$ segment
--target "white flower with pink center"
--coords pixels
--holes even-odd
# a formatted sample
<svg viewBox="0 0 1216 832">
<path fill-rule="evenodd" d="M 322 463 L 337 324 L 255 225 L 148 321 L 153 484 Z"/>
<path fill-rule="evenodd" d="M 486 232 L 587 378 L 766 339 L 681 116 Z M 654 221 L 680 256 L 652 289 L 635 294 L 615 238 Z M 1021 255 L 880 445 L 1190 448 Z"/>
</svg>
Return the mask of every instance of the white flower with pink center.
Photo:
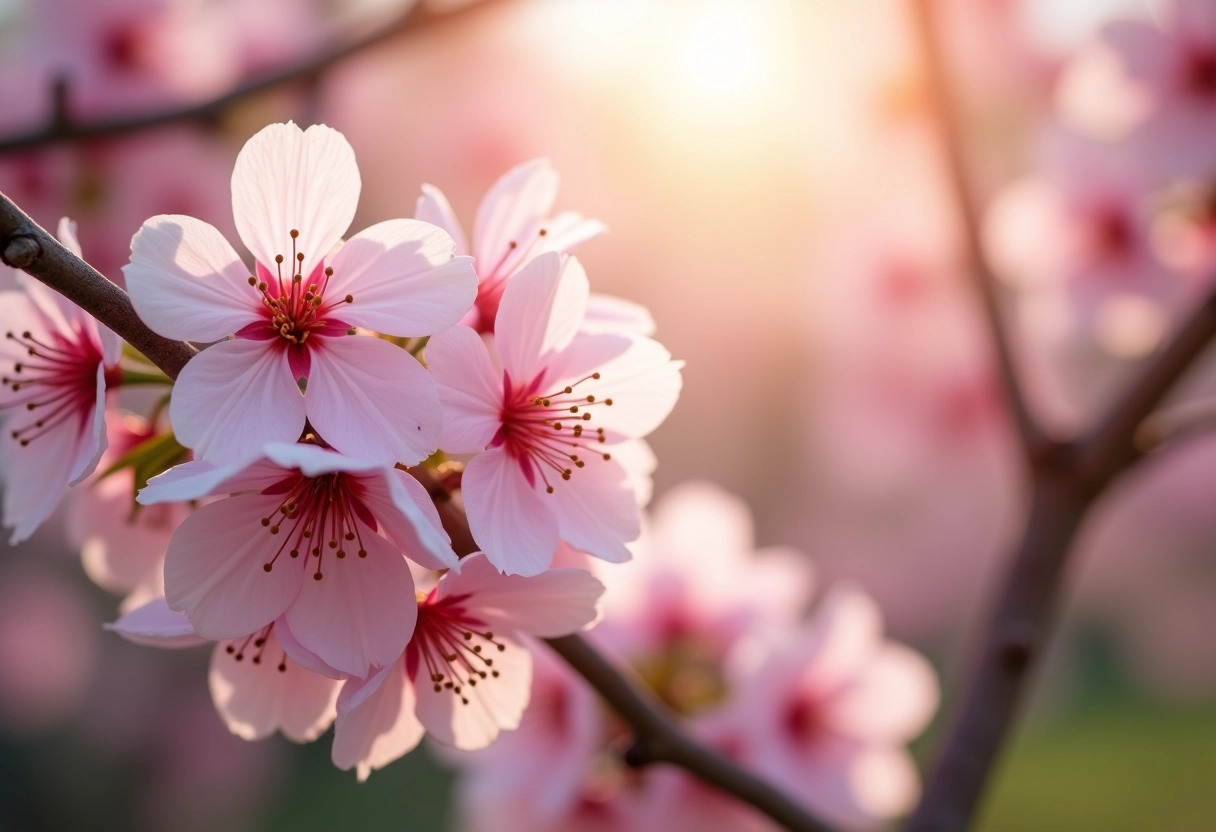
<svg viewBox="0 0 1216 832">
<path fill-rule="evenodd" d="M 123 269 L 136 311 L 151 328 L 166 337 L 214 344 L 187 363 L 174 388 L 169 414 L 179 440 L 202 458 L 224 464 L 254 457 L 265 442 L 298 440 L 307 421 L 333 448 L 366 459 L 411 465 L 429 456 L 437 446 L 442 415 L 430 376 L 411 355 L 381 338 L 354 337 L 357 327 L 399 337 L 427 336 L 455 324 L 470 308 L 477 289 L 471 258 L 454 256 L 455 243 L 445 231 L 418 220 L 396 219 L 378 223 L 343 242 L 360 196 L 360 178 L 351 147 L 340 133 L 322 125 L 303 131 L 290 122 L 268 126 L 249 140 L 238 156 L 232 178 L 234 220 L 240 237 L 257 262 L 254 275 L 215 227 L 185 215 L 162 215 L 148 220 L 132 240 L 131 262 Z"/>
<path fill-rule="evenodd" d="M 550 216 L 557 195 L 559 176 L 547 159 L 536 159 L 516 165 L 492 186 L 479 205 L 473 229 L 473 244 L 470 251 L 462 227 L 444 194 L 434 186 L 424 185 L 416 207 L 416 217 L 445 229 L 455 240 L 457 254 L 473 253 L 478 277 L 478 292 L 473 308 L 461 322 L 483 333 L 492 332 L 502 296 L 509 279 L 534 257 L 545 252 L 569 253 L 582 243 L 602 234 L 606 228 L 602 223 L 569 211 Z M 641 308 L 619 300 L 625 311 Z"/>
<path fill-rule="evenodd" d="M 459 566 L 426 489 L 405 472 L 376 462 L 361 461 L 314 445 L 270 443 L 255 462 L 221 467 L 202 461 L 186 463 L 152 479 L 138 498 L 148 505 L 224 494 L 233 495 L 202 507 L 184 521 L 171 538 L 165 561 L 165 593 L 170 608 L 185 613 L 197 634 L 212 640 L 240 639 L 281 618 L 279 642 L 307 667 L 321 663 L 341 674 L 361 677 L 396 660 L 409 639 L 415 624 L 414 584 L 405 556 L 432 570 Z"/>
<path fill-rule="evenodd" d="M 262 739 L 278 731 L 293 741 L 302 743 L 314 740 L 327 730 L 336 716 L 336 701 L 343 682 L 314 673 L 303 667 L 289 656 L 278 641 L 282 626 L 273 623 L 245 636 L 215 643 L 210 664 L 209 687 L 217 711 L 231 732 L 246 740 Z M 170 609 L 162 597 L 132 610 L 107 627 L 133 642 L 168 649 L 190 647 L 209 643 L 196 634 L 185 616 Z"/>
<path fill-rule="evenodd" d="M 412 640 L 394 663 L 366 680 L 349 679 L 340 694 L 332 755 L 334 763 L 342 769 L 356 768 L 360 780 L 414 748 L 425 734 L 446 745 L 467 751 L 482 748 L 494 741 L 501 731 L 517 727 L 530 698 L 532 657 L 523 637 L 557 637 L 591 626 L 598 616 L 597 601 L 604 587 L 585 570 L 559 568 L 531 578 L 501 575 L 480 552 L 464 559 L 460 573 L 448 572 L 427 595 L 419 594 L 418 620 Z"/>
<path fill-rule="evenodd" d="M 12 528 L 10 544 L 25 540 L 52 513 L 68 488 L 93 472 L 106 446 L 104 414 L 107 384 L 113 384 L 122 347 L 119 338 L 81 309 L 39 282 L 17 275 L 21 290 L 0 292 L 0 412 L 7 416 L 0 442 L 0 477 L 5 485 L 3 497 L 3 524 Z M 72 223 L 62 219 L 57 236 L 74 254 L 80 255 Z"/>
<path fill-rule="evenodd" d="M 639 335 L 581 332 L 589 293 L 587 277 L 575 258 L 548 252 L 534 259 L 510 281 L 503 295 L 494 330 L 495 358 L 474 330 L 459 325 L 432 338 L 425 354 L 446 412 L 441 448 L 455 454 L 475 453 L 463 472 L 462 491 L 472 533 L 490 561 L 503 572 L 535 576 L 549 567 L 559 540 L 607 561 L 621 562 L 631 557 L 625 544 L 639 535 L 639 509 L 628 471 L 611 455 L 615 445 L 643 437 L 660 424 L 673 407 L 681 388 L 680 366 L 659 343 Z"/>
</svg>

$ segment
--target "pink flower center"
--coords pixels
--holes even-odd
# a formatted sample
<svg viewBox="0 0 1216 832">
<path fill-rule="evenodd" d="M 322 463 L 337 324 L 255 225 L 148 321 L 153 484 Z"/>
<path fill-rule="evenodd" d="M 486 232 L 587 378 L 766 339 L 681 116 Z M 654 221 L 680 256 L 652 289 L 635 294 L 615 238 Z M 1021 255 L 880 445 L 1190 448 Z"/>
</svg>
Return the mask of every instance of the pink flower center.
<svg viewBox="0 0 1216 832">
<path fill-rule="evenodd" d="M 291 559 L 301 559 L 307 570 L 310 558 L 315 559 L 314 579 L 320 581 L 323 577 L 322 567 L 326 554 L 332 554 L 338 561 L 346 558 L 349 547 L 355 550 L 359 558 L 368 557 L 361 538 L 364 533 L 374 534 L 377 526 L 374 516 L 362 500 L 363 487 L 355 478 L 343 473 L 332 473 L 309 478 L 297 473 L 263 490 L 264 495 L 282 495 L 282 500 L 269 516 L 261 518 L 261 524 L 273 536 L 283 535 L 282 542 L 274 554 L 263 566 L 264 571 L 271 572 L 278 559 L 286 552 Z"/>
<path fill-rule="evenodd" d="M 555 392 L 542 395 L 535 394 L 542 379 L 537 377 L 529 386 L 516 388 L 508 375 L 504 375 L 504 393 L 500 428 L 491 443 L 491 447 L 503 446 L 519 463 L 528 482 L 534 485 L 537 474 L 545 484 L 547 493 L 554 493 L 552 476 L 568 481 L 576 470 L 585 467 L 587 457 L 598 457 L 606 461 L 612 457 L 594 447 L 606 441 L 604 429 L 591 427 L 594 408 L 612 406 L 614 400 L 585 392 L 587 384 L 601 379 L 600 372 L 595 372 Z"/>
<path fill-rule="evenodd" d="M 784 714 L 784 725 L 789 736 L 796 742 L 804 744 L 810 744 L 814 742 L 821 736 L 824 727 L 821 718 L 820 709 L 816 700 L 809 693 L 803 692 L 795 696 L 786 706 Z"/>
<path fill-rule="evenodd" d="M 272 667 L 271 662 L 264 662 L 270 634 L 273 630 L 274 625 L 270 624 L 246 638 L 229 641 L 225 647 L 225 653 L 238 662 L 243 662 L 247 657 L 253 665 L 259 666 L 265 664 Z M 277 651 L 278 657 L 277 669 L 281 674 L 287 671 L 286 655 L 280 647 Z"/>
<path fill-rule="evenodd" d="M 264 338 L 277 336 L 291 346 L 303 345 L 311 334 L 328 335 L 344 334 L 350 331 L 350 326 L 333 318 L 332 314 L 335 309 L 355 301 L 351 293 L 326 303 L 325 294 L 333 274 L 332 268 L 318 264 L 306 283 L 300 270 L 305 257 L 304 253 L 297 250 L 298 231 L 294 229 L 290 233 L 292 244 L 292 253 L 286 277 L 283 267 L 287 260 L 281 253 L 275 256 L 276 276 L 271 276 L 268 269 L 259 264 L 260 279 L 254 276 L 248 278 L 249 285 L 260 293 L 262 309 L 267 319 L 266 324 L 255 324 L 238 334 L 247 337 Z"/>
<path fill-rule="evenodd" d="M 87 429 L 92 410 L 97 404 L 97 370 L 103 359 L 100 345 L 82 333 L 73 341 L 56 332 L 41 340 L 28 331 L 17 333 L 10 331 L 4 336 L 26 350 L 27 360 L 14 362 L 10 370 L 0 380 L 14 395 L 3 407 L 23 407 L 32 418 L 10 430 L 11 437 L 24 447 L 66 421 L 75 418 L 79 421 L 78 430 Z M 116 384 L 121 378 L 106 379 Z"/>
<path fill-rule="evenodd" d="M 508 645 L 495 639 L 493 632 L 483 629 L 484 623 L 469 615 L 461 604 L 468 596 L 452 596 L 440 600 L 432 590 L 431 595 L 421 601 L 414 634 L 407 649 L 407 670 L 416 681 L 419 668 L 424 668 L 435 692 L 449 691 L 464 705 L 470 703 L 465 688 L 477 687 L 478 682 L 500 677 L 500 673 L 494 666 L 494 655 L 506 651 Z"/>
<path fill-rule="evenodd" d="M 541 251 L 548 233 L 547 228 L 541 227 L 530 239 L 522 244 L 516 240 L 509 241 L 507 248 L 498 261 L 484 270 L 478 267 L 478 292 L 475 302 L 475 307 L 479 313 L 475 329 L 482 333 L 492 333 L 501 299 L 509 278 L 525 263 Z"/>
</svg>

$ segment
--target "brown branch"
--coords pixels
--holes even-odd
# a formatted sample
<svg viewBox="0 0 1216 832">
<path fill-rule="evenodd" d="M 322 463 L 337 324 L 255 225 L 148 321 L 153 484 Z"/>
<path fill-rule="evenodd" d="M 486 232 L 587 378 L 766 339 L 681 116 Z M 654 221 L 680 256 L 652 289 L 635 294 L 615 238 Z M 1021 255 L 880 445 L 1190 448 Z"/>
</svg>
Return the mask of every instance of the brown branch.
<svg viewBox="0 0 1216 832">
<path fill-rule="evenodd" d="M 1112 482 L 1142 457 L 1136 443 L 1138 431 L 1216 335 L 1216 291 L 1202 303 L 1103 417 L 1079 440 L 1060 444 L 1037 434 L 1019 397 L 1006 397 L 1027 449 L 1031 475 L 1031 504 L 1022 538 L 1011 559 L 992 616 L 979 637 L 974 661 L 918 805 L 906 828 L 907 832 L 963 832 L 968 829 L 994 765 L 1014 723 L 1031 674 L 1047 643 L 1074 539 L 1090 508 Z M 933 0 L 915 0 L 916 17 L 950 166 L 955 200 L 964 223 L 977 290 L 987 310 L 1001 373 L 1009 390 L 1017 391 L 995 295 L 994 282 L 978 244 L 976 213 L 967 187 L 954 108 L 945 90 L 942 51 L 935 37 Z"/>
<path fill-rule="evenodd" d="M 4 194 L 0 193 L 0 256 L 5 264 L 27 272 L 87 311 L 147 357 L 169 376 L 174 378 L 196 351 L 187 344 L 165 338 L 149 330 L 138 317 L 126 293 L 67 249 L 50 234 L 39 226 Z"/>
<path fill-rule="evenodd" d="M 483 8 L 488 0 L 447 12 L 429 12 L 429 4 L 413 2 L 402 12 L 367 34 L 327 48 L 287 66 L 253 78 L 218 96 L 196 104 L 174 105 L 150 112 L 82 120 L 72 118 L 70 110 L 70 78 L 56 78 L 52 88 L 54 106 L 48 123 L 32 130 L 0 137 L 0 154 L 29 150 L 61 142 L 110 137 L 186 122 L 210 123 L 238 102 L 281 86 L 316 79 L 331 67 L 367 49 L 442 20 L 449 20 Z"/>
<path fill-rule="evenodd" d="M 795 802 L 758 777 L 742 769 L 723 756 L 691 739 L 662 707 L 631 682 L 580 635 L 548 640 L 550 645 L 633 727 L 642 753 L 633 755 L 629 762 L 640 765 L 662 761 L 680 766 L 710 785 L 749 804 L 787 828 L 799 832 L 832 832 Z M 157 336 L 138 318 L 126 293 L 56 241 L 0 193 L 0 246 L 6 263 L 22 269 L 75 302 L 141 352 L 172 379 L 195 352 L 188 344 Z M 423 468 L 409 469 L 431 493 L 458 553 L 467 554 L 475 547 L 464 513 L 451 503 L 440 482 Z"/>
<path fill-rule="evenodd" d="M 978 298 L 991 335 L 990 339 L 1000 384 L 1014 427 L 1029 465 L 1033 468 L 1041 457 L 1052 452 L 1052 443 L 1044 434 L 1028 405 L 1021 384 L 1006 325 L 1001 312 L 993 270 L 982 245 L 974 192 L 968 176 L 958 109 L 947 78 L 947 69 L 930 7 L 935 0 L 914 0 L 914 17 L 924 65 L 924 80 L 940 136 L 947 178 L 962 240 L 966 271 Z"/>
</svg>

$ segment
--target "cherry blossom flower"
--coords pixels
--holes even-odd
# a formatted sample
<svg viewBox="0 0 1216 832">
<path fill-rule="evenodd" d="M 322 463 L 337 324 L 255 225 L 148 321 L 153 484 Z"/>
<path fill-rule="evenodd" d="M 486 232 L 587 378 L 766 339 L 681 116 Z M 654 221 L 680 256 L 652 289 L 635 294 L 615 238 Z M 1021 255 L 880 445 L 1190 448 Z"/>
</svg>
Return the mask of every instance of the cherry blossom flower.
<svg viewBox="0 0 1216 832">
<path fill-rule="evenodd" d="M 557 195 L 559 176 L 547 159 L 535 159 L 518 165 L 502 176 L 487 192 L 478 209 L 473 230 L 473 244 L 470 250 L 461 225 L 444 194 L 435 186 L 423 185 L 414 216 L 446 230 L 456 242 L 456 254 L 474 254 L 478 281 L 478 294 L 473 308 L 462 322 L 482 333 L 491 333 L 507 281 L 536 255 L 546 252 L 569 253 L 582 243 L 602 234 L 606 228 L 599 221 L 585 218 L 573 211 L 550 216 Z M 646 312 L 639 307 L 629 304 L 621 309 L 632 320 Z"/>
<path fill-rule="evenodd" d="M 331 725 L 336 715 L 336 701 L 343 682 L 314 673 L 301 666 L 288 655 L 277 640 L 282 624 L 271 623 L 246 636 L 216 643 L 212 653 L 209 675 L 209 687 L 216 709 L 232 733 L 246 740 L 262 739 L 277 731 L 295 742 L 303 743 L 315 740 Z M 196 646 L 208 642 L 195 634 L 186 616 L 170 609 L 161 597 L 132 610 L 107 627 L 135 643 L 171 649 Z"/>
<path fill-rule="evenodd" d="M 146 506 L 222 493 L 234 495 L 202 507 L 184 521 L 171 539 L 165 561 L 165 591 L 170 608 L 185 613 L 199 635 L 214 640 L 241 639 L 283 617 L 278 639 L 289 652 L 298 642 L 295 658 L 309 666 L 317 659 L 338 673 L 361 677 L 397 659 L 415 627 L 414 581 L 402 552 L 428 568 L 447 568 L 459 565 L 433 504 L 423 487 L 405 472 L 374 462 L 361 461 L 314 445 L 270 443 L 255 462 L 220 467 L 203 461 L 186 463 L 150 480 L 137 499 Z"/>
<path fill-rule="evenodd" d="M 360 780 L 414 748 L 425 733 L 439 742 L 462 750 L 480 749 L 494 741 L 501 731 L 517 728 L 531 691 L 532 656 L 522 637 L 558 637 L 591 625 L 598 618 L 597 600 L 604 587 L 587 572 L 575 569 L 555 569 L 531 578 L 500 575 L 483 554 L 477 553 L 463 560 L 460 574 L 449 572 L 419 601 L 418 620 L 413 637 L 397 661 L 366 680 L 348 679 L 339 698 L 333 753 L 334 764 L 343 769 L 355 768 Z"/>
<path fill-rule="evenodd" d="M 397 219 L 378 223 L 342 243 L 359 199 L 360 180 L 352 149 L 340 133 L 320 124 L 303 131 L 289 123 L 268 126 L 248 141 L 237 158 L 232 180 L 234 217 L 238 233 L 258 263 L 253 276 L 217 229 L 192 217 L 166 214 L 148 220 L 132 241 L 132 257 L 124 272 L 136 310 L 150 327 L 164 336 L 207 343 L 228 337 L 200 353 L 183 369 L 174 389 L 169 413 L 179 440 L 202 458 L 225 464 L 254 456 L 266 441 L 296 441 L 307 421 L 334 449 L 367 459 L 415 465 L 436 449 L 442 416 L 430 377 L 411 355 L 378 337 L 349 337 L 360 327 L 396 336 L 425 336 L 451 326 L 470 308 L 476 288 L 471 259 L 453 256 L 454 243 L 444 231 L 416 220 Z"/>
<path fill-rule="evenodd" d="M 114 385 L 121 344 L 114 334 L 72 303 L 37 281 L 19 276 L 22 291 L 0 292 L 0 411 L 9 411 L 0 445 L 0 476 L 6 485 L 3 496 L 3 524 L 12 528 L 11 544 L 25 539 L 53 512 L 69 486 L 79 482 L 93 472 L 106 446 L 104 415 L 107 386 Z M 62 243 L 79 255 L 72 224 L 64 218 L 57 231 Z"/>
<path fill-rule="evenodd" d="M 901 815 L 911 808 L 919 791 L 917 769 L 903 745 L 925 728 L 938 704 L 938 688 L 932 669 L 921 656 L 908 648 L 882 639 L 880 610 L 864 593 L 848 585 L 835 586 L 807 626 L 774 643 L 759 664 L 739 663 L 730 705 L 714 717 L 718 731 L 731 725 L 742 762 L 802 800 L 828 822 L 851 826 L 866 826 Z"/>
<path fill-rule="evenodd" d="M 580 264 L 570 256 L 547 252 L 533 259 L 505 288 L 495 326 L 497 365 L 474 330 L 459 325 L 430 339 L 425 355 L 440 392 L 446 416 L 441 444 L 445 452 L 476 454 L 463 470 L 462 491 L 472 532 L 493 565 L 508 573 L 535 575 L 549 567 L 559 539 L 604 560 L 619 562 L 631 557 L 625 543 L 639 535 L 638 506 L 627 471 L 612 456 L 613 445 L 649 434 L 673 408 L 681 386 L 680 366 L 659 343 L 642 336 L 579 332 L 587 305 L 588 283 Z"/>
</svg>

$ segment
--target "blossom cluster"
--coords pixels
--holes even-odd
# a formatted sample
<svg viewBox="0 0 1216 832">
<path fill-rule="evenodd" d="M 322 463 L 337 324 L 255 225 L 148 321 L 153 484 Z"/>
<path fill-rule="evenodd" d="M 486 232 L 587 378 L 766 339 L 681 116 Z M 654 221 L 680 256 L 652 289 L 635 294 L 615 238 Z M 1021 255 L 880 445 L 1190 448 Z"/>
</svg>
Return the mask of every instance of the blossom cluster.
<svg viewBox="0 0 1216 832">
<path fill-rule="evenodd" d="M 620 738 L 621 726 L 602 721 L 591 694 L 536 643 L 580 631 L 611 615 L 596 632 L 600 646 L 636 666 L 674 710 L 692 717 L 708 743 L 787 787 L 814 808 L 856 826 L 907 810 L 918 786 L 903 744 L 923 727 L 936 704 L 935 682 L 923 658 L 883 640 L 874 603 L 848 586 L 832 592 L 811 624 L 798 624 L 810 582 L 807 559 L 790 554 L 751 561 L 750 518 L 737 502 L 706 487 L 687 489 L 642 533 L 655 459 L 645 440 L 677 403 L 682 367 L 654 338 L 649 312 L 624 300 L 591 294 L 588 276 L 570 250 L 604 232 L 602 224 L 570 212 L 553 214 L 559 178 L 544 159 L 520 164 L 497 181 L 478 209 L 470 244 L 443 192 L 425 185 L 413 218 L 388 219 L 347 237 L 361 192 L 352 146 L 331 127 L 268 126 L 248 140 L 232 171 L 233 224 L 252 261 L 245 260 L 214 225 L 183 214 L 152 216 L 134 236 L 124 278 L 138 317 L 157 334 L 200 347 L 175 380 L 164 376 L 88 315 L 24 275 L 0 307 L 4 486 L 3 520 L 15 542 L 29 537 L 75 483 L 69 521 L 90 578 L 125 597 L 112 630 L 134 642 L 170 649 L 212 644 L 209 692 L 230 731 L 251 740 L 279 732 L 298 743 L 316 740 L 333 725 L 332 759 L 362 779 L 416 747 L 424 735 L 460 751 L 483 749 L 505 731 L 520 730 L 470 777 L 469 787 L 527 776 L 559 781 L 538 804 L 512 812 L 570 829 L 587 798 L 650 813 L 675 811 L 654 801 L 694 787 L 687 782 L 589 798 L 589 766 Z M 553 685 L 573 690 L 592 710 L 546 739 L 528 727 L 553 705 Z M 137 384 L 170 391 L 139 415 L 123 410 Z M 452 511 L 463 512 L 471 542 L 452 545 Z M 59 237 L 80 255 L 71 223 L 63 222 Z"/>
</svg>

